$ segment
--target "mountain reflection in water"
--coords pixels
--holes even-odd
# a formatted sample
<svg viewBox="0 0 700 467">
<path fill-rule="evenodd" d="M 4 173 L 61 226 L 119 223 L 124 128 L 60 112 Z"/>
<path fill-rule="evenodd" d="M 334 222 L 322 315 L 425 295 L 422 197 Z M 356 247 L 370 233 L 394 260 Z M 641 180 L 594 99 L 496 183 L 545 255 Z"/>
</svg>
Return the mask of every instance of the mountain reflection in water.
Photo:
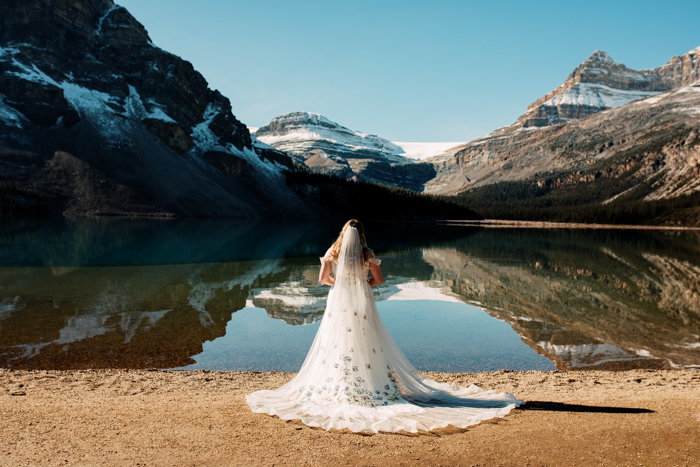
<svg viewBox="0 0 700 467">
<path fill-rule="evenodd" d="M 85 219 L 55 223 L 17 223 L 0 226 L 0 366 L 12 368 L 66 369 L 71 368 L 172 368 L 192 365 L 206 342 L 222 337 L 234 313 L 246 307 L 263 308 L 269 317 L 293 325 L 313 324 L 322 318 L 328 288 L 318 284 L 319 257 L 333 240 L 343 222 L 278 224 L 260 222 L 95 220 Z M 700 239 L 696 232 L 486 229 L 420 224 L 367 224 L 368 238 L 382 262 L 386 283 L 375 289 L 376 300 L 425 300 L 426 306 L 439 295 L 477 306 L 496 319 L 507 322 L 527 346 L 551 360 L 557 368 L 605 369 L 700 367 Z M 441 346 L 438 338 L 431 351 Z"/>
</svg>

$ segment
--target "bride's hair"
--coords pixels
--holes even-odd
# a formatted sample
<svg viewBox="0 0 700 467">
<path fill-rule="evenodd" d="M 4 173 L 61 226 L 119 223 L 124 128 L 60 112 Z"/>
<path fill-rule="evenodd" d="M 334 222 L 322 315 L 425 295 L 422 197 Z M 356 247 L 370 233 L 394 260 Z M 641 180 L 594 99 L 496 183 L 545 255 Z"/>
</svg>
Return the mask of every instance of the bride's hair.
<svg viewBox="0 0 700 467">
<path fill-rule="evenodd" d="M 364 227 L 361 222 L 355 219 L 351 219 L 344 225 L 337 239 L 333 244 L 330 249 L 331 254 L 334 258 L 338 258 L 345 233 L 349 227 L 354 227 L 357 229 L 361 242 L 363 249 L 363 253 L 365 261 L 368 257 L 370 250 L 367 246 L 364 229 Z"/>
</svg>

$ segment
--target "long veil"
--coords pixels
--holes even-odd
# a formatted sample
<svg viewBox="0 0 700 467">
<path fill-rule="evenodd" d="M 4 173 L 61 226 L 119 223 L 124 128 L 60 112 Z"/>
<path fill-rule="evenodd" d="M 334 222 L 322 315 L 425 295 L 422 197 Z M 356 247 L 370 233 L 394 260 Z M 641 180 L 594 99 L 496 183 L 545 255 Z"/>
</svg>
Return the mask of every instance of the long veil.
<svg viewBox="0 0 700 467">
<path fill-rule="evenodd" d="M 435 382 L 417 371 L 392 339 L 377 311 L 372 290 L 367 281 L 370 258 L 365 257 L 363 246 L 357 229 L 350 227 L 345 232 L 334 270 L 335 281 L 329 293 L 325 312 L 313 343 L 299 372 L 289 383 L 274 391 L 258 391 L 248 395 L 246 399 L 252 410 L 278 416 L 283 419 L 300 419 L 309 426 L 371 432 L 383 431 L 394 432 L 402 430 L 413 432 L 451 425 L 462 428 L 490 418 L 503 416 L 520 403 L 513 395 L 482 390 L 474 385 L 466 388 Z"/>
</svg>

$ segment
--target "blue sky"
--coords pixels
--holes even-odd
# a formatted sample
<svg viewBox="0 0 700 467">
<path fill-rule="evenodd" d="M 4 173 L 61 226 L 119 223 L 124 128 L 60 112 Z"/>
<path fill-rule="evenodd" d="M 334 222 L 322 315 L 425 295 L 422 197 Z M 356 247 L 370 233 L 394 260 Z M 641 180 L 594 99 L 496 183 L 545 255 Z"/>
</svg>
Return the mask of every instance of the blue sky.
<svg viewBox="0 0 700 467">
<path fill-rule="evenodd" d="M 119 0 L 146 28 L 155 44 L 193 63 L 211 85 L 231 100 L 234 114 L 248 126 L 262 126 L 279 114 L 301 110 L 319 113 L 347 127 L 398 141 L 468 141 L 515 121 L 532 101 L 561 84 L 572 70 L 595 50 L 605 50 L 613 59 L 635 69 L 653 68 L 700 45 L 700 1 L 587 1 L 583 2 L 523 1 L 348 1 Z"/>
</svg>

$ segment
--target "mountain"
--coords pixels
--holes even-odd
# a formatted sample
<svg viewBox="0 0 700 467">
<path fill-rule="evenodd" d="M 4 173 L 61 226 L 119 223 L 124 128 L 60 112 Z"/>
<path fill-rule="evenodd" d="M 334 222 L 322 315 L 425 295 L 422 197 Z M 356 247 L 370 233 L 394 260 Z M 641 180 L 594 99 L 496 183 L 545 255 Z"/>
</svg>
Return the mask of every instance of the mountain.
<svg viewBox="0 0 700 467">
<path fill-rule="evenodd" d="M 700 79 L 699 47 L 656 69 L 636 71 L 616 62 L 603 51 L 596 51 L 572 72 L 561 86 L 532 103 L 515 123 L 469 143 L 440 144 L 397 143 L 348 129 L 317 114 L 298 112 L 281 116 L 256 132 L 254 138 L 292 155 L 316 172 L 409 189 L 430 194 L 453 195 L 458 202 L 474 207 L 487 217 L 501 218 L 595 222 L 642 222 L 700 224 L 700 183 L 698 179 L 698 83 Z"/>
<path fill-rule="evenodd" d="M 435 175 L 430 164 L 414 163 L 418 160 L 428 157 L 448 153 L 450 148 L 460 145 L 460 143 L 395 143 L 375 135 L 361 133 L 338 124 L 318 114 L 306 112 L 295 112 L 275 117 L 269 124 L 257 129 L 252 138 L 291 155 L 316 173 L 328 174 L 343 178 L 347 178 L 422 191 L 423 184 Z"/>
<path fill-rule="evenodd" d="M 155 46 L 144 27 L 124 8 L 108 0 L 24 0 L 3 2 L 0 6 L 2 25 L 0 32 L 0 184 L 4 199 L 19 205 L 44 204 L 47 210 L 75 214 L 244 217 L 314 215 L 313 211 L 284 183 L 283 171 L 294 168 L 291 159 L 275 150 L 254 148 L 247 127 L 234 117 L 229 100 L 208 87 L 206 80 L 186 61 Z"/>
<path fill-rule="evenodd" d="M 432 163 L 436 175 L 423 186 L 423 192 L 455 195 L 457 199 L 474 207 L 487 218 L 616 223 L 650 223 L 700 225 L 700 82 L 699 77 L 700 47 L 655 69 L 637 72 L 613 61 L 603 52 L 597 52 L 574 71 L 563 85 L 532 104 L 527 112 L 513 124 L 453 150 L 454 155 Z"/>
<path fill-rule="evenodd" d="M 464 202 L 476 206 L 486 217 L 609 223 L 681 223 L 687 225 L 700 225 L 700 92 L 700 82 L 570 122 L 538 129 L 515 131 L 509 134 L 493 134 L 468 144 L 443 166 L 429 186 L 439 193 L 453 192 Z"/>
<path fill-rule="evenodd" d="M 337 165 L 348 165 L 344 158 L 355 159 L 385 159 L 392 162 L 406 162 L 404 158 L 399 156 L 405 151 L 389 141 L 375 135 L 361 133 L 342 126 L 318 114 L 306 112 L 293 112 L 274 118 L 269 124 L 257 129 L 255 135 L 257 139 L 282 151 L 297 155 L 308 154 L 307 163 L 312 167 L 318 163 L 309 159 L 326 159 L 333 162 Z M 328 158 L 329 153 L 336 158 L 341 157 L 337 161 Z"/>
<path fill-rule="evenodd" d="M 604 159 L 618 152 L 622 148 L 601 135 L 611 133 L 610 122 L 617 129 L 616 136 L 620 141 L 625 140 L 625 149 L 633 150 L 632 146 L 639 134 L 672 125 L 685 126 L 686 122 L 692 126 L 696 119 L 693 99 L 683 89 L 694 89 L 700 78 L 700 46 L 679 57 L 675 57 L 661 67 L 650 70 L 634 71 L 614 61 L 604 51 L 596 51 L 572 72 L 561 86 L 532 103 L 524 114 L 512 125 L 504 127 L 453 150 L 454 157 L 435 163 L 436 177 L 425 185 L 424 192 L 440 194 L 456 194 L 472 188 L 505 181 L 520 180 L 541 172 L 578 171 L 582 162 L 579 158 L 556 158 L 555 152 L 578 153 L 585 158 L 585 165 L 594 164 L 589 158 Z M 566 134 L 568 138 L 549 139 L 554 135 Z M 651 114 L 653 121 L 647 121 L 641 114 Z M 586 134 L 577 134 L 578 128 L 586 127 Z M 582 125 L 578 120 L 591 119 Z M 595 115 L 605 111 L 605 117 Z"/>
<path fill-rule="evenodd" d="M 419 218 L 447 215 L 451 218 L 474 218 L 474 212 L 433 197 L 416 204 L 414 193 L 368 187 L 364 184 L 339 185 L 339 178 L 303 178 L 309 171 L 285 153 L 250 137 L 249 129 L 234 116 L 228 99 L 209 87 L 203 76 L 188 62 L 155 46 L 144 27 L 125 9 L 109 0 L 13 0 L 0 3 L 0 196 L 0 214 L 22 215 L 27 214 L 101 215 L 308 219 L 360 217 L 367 219 L 366 199 L 381 199 L 386 210 L 374 214 L 383 217 Z M 378 151 L 399 151 L 391 143 L 366 135 L 354 135 Z M 327 199 L 318 200 L 321 190 Z M 348 146 L 355 142 L 347 135 Z"/>
<path fill-rule="evenodd" d="M 611 157 L 625 152 L 628 156 L 662 158 L 656 169 L 672 169 L 674 173 L 684 168 L 692 168 L 696 159 L 692 156 L 696 141 L 700 82 L 692 85 L 666 92 L 569 122 L 537 128 L 513 128 L 501 129 L 458 148 L 449 164 L 442 167 L 440 176 L 427 185 L 426 192 L 456 193 L 472 188 L 504 181 L 520 180 L 544 173 L 573 170 L 585 173 L 593 166 L 598 168 L 616 159 Z M 668 167 L 674 152 L 666 143 L 679 144 L 676 149 L 688 154 Z"/>
<path fill-rule="evenodd" d="M 635 71 L 620 63 L 616 62 L 603 51 L 596 51 L 570 74 L 566 81 L 556 89 L 529 105 L 527 112 L 518 119 L 515 126 L 525 128 L 546 126 L 581 118 L 611 108 L 653 95 L 692 84 L 700 79 L 700 46 L 684 55 L 675 57 L 663 66 L 649 70 Z"/>
</svg>

